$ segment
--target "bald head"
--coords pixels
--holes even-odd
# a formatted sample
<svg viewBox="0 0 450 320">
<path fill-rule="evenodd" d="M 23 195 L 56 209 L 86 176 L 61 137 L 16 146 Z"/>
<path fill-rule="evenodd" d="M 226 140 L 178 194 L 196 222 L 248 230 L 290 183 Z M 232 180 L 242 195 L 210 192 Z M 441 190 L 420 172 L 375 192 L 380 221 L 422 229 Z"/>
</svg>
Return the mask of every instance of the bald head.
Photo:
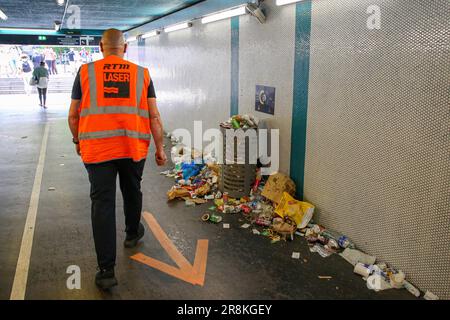
<svg viewBox="0 0 450 320">
<path fill-rule="evenodd" d="M 126 50 L 127 45 L 126 45 L 123 33 L 119 30 L 115 29 L 107 29 L 103 34 L 101 41 L 100 46 L 105 57 L 112 54 L 121 56 L 122 58 Z"/>
</svg>

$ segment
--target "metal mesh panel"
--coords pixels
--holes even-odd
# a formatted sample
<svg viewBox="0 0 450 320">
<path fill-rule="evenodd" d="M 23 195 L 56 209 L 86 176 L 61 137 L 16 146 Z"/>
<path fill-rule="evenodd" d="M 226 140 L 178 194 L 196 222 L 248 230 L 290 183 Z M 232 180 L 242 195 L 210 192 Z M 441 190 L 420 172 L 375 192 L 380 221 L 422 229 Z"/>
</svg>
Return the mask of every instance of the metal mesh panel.
<svg viewBox="0 0 450 320">
<path fill-rule="evenodd" d="M 224 137 L 223 146 L 224 163 L 221 167 L 221 177 L 219 187 L 222 192 L 227 192 L 232 198 L 240 198 L 249 195 L 256 178 L 256 149 L 252 150 L 252 146 L 256 147 L 258 143 L 255 129 L 241 130 L 243 134 L 242 140 L 234 137 L 235 130 L 221 127 L 221 132 Z M 251 132 L 255 134 L 249 134 L 247 138 L 244 136 L 245 132 Z M 229 134 L 232 138 L 228 139 Z"/>
<path fill-rule="evenodd" d="M 364 250 L 405 271 L 411 281 L 423 290 L 431 290 L 442 298 L 450 298 L 450 93 L 450 1 L 444 0 L 358 0 L 320 0 L 313 3 L 311 46 L 310 93 L 309 99 L 305 194 L 306 198 L 317 206 L 319 221 L 325 225 L 347 234 Z M 366 11 L 370 5 L 378 5 L 381 10 L 381 30 L 368 30 L 366 23 L 369 16 Z"/>
</svg>

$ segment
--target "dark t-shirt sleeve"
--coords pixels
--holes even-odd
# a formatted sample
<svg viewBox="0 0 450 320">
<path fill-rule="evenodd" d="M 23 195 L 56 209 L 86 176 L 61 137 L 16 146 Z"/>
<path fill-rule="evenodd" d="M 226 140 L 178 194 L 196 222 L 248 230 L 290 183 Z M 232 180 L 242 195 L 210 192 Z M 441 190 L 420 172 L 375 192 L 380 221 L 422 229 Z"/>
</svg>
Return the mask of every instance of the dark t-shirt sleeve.
<svg viewBox="0 0 450 320">
<path fill-rule="evenodd" d="M 153 81 L 152 79 L 148 88 L 148 97 L 146 98 L 156 98 L 156 95 Z"/>
<path fill-rule="evenodd" d="M 80 77 L 80 70 L 79 70 L 75 79 L 72 90 L 72 94 L 71 98 L 74 100 L 81 100 L 82 98 L 81 82 Z"/>
</svg>

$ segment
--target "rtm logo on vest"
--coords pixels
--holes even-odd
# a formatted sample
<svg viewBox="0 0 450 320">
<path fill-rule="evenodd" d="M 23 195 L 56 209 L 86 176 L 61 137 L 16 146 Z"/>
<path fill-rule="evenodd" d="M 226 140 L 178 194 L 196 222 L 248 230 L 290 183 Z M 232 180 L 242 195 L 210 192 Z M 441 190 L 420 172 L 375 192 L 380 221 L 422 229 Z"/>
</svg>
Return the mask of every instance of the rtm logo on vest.
<svg viewBox="0 0 450 320">
<path fill-rule="evenodd" d="M 112 72 L 115 71 L 125 71 L 130 69 L 130 65 L 126 64 L 105 64 L 104 67 L 105 72 L 103 73 L 104 95 L 105 98 L 130 98 L 130 80 L 131 76 L 129 72 Z"/>
<path fill-rule="evenodd" d="M 104 66 L 104 70 L 128 70 L 130 69 L 130 65 L 128 64 L 105 64 Z"/>
</svg>

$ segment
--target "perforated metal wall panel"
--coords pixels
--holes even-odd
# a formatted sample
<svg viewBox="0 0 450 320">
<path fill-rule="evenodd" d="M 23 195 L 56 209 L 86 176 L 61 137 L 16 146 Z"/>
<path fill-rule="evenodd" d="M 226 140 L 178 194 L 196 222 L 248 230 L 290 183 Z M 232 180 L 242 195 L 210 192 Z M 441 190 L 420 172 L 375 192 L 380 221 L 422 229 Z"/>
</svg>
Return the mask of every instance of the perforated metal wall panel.
<svg viewBox="0 0 450 320">
<path fill-rule="evenodd" d="M 293 90 L 293 73 L 295 46 L 295 5 L 277 6 L 274 0 L 266 0 L 263 5 L 267 15 L 267 20 L 265 24 L 261 24 L 253 17 L 248 15 L 240 17 L 240 92 L 239 111 L 243 114 L 253 114 L 267 122 L 271 128 L 280 130 L 280 171 L 289 175 L 290 165 L 291 131 Z M 255 101 L 256 85 L 276 87 L 275 104 L 275 112 L 274 116 L 255 111 Z"/>
<path fill-rule="evenodd" d="M 320 223 L 349 235 L 360 248 L 405 271 L 409 279 L 423 290 L 431 290 L 442 298 L 450 299 L 450 0 L 319 0 L 313 1 L 307 147 L 305 197 L 319 208 L 318 216 Z M 381 30 L 368 30 L 367 25 L 367 7 L 377 4 L 381 10 Z"/>
</svg>

